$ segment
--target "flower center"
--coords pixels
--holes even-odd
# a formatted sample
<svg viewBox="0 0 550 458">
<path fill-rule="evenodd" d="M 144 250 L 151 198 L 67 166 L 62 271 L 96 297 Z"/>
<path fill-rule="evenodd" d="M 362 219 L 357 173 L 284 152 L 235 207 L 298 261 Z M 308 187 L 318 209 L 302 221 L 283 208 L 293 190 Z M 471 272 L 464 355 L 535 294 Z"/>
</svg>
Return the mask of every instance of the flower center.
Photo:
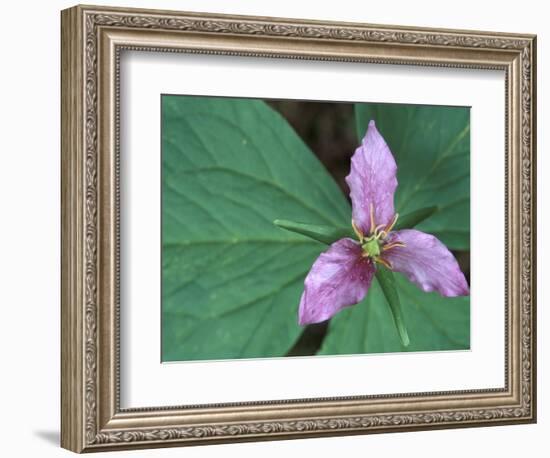
<svg viewBox="0 0 550 458">
<path fill-rule="evenodd" d="M 383 253 L 388 250 L 397 247 L 405 247 L 404 243 L 398 241 L 386 242 L 387 237 L 397 222 L 398 214 L 396 213 L 391 223 L 386 225 L 387 224 L 376 225 L 375 222 L 373 205 L 371 203 L 370 210 L 370 234 L 366 237 L 360 228 L 356 226 L 355 222 L 352 219 L 352 226 L 362 248 L 362 257 L 367 257 L 371 259 L 375 262 L 383 265 L 390 269 L 392 269 L 391 263 L 383 258 Z"/>
<path fill-rule="evenodd" d="M 374 238 L 370 240 L 365 240 L 362 244 L 363 253 L 373 258 L 379 256 L 381 251 L 380 246 L 379 240 L 375 238 Z"/>
</svg>

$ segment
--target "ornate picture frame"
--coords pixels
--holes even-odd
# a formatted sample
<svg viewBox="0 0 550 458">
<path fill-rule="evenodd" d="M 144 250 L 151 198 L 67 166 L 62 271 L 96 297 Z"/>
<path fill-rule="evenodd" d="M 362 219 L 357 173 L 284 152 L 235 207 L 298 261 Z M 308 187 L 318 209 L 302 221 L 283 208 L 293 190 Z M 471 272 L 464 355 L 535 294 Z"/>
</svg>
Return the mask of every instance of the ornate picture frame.
<svg viewBox="0 0 550 458">
<path fill-rule="evenodd" d="M 264 440 L 536 422 L 536 36 L 529 35 L 373 25 L 86 6 L 76 6 L 62 12 L 62 307 L 62 404 L 61 445 L 71 451 L 82 452 L 258 440 Z M 495 70 L 505 71 L 505 193 L 506 211 L 505 232 L 505 387 L 474 390 L 359 396 L 274 401 L 126 409 L 120 407 L 119 295 L 120 271 L 119 189 L 120 57 L 123 50 L 203 54 Z"/>
</svg>

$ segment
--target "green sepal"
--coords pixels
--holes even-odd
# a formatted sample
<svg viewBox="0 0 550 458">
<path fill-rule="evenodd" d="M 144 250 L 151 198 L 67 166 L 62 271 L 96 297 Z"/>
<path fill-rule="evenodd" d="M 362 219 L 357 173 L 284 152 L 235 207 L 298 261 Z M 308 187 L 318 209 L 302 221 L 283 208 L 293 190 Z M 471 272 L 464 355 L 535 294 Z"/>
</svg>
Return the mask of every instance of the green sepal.
<svg viewBox="0 0 550 458">
<path fill-rule="evenodd" d="M 401 308 L 400 301 L 393 274 L 393 272 L 378 264 L 376 273 L 376 277 L 380 285 L 392 313 L 393 320 L 399 335 L 402 344 L 406 347 L 408 346 L 410 342 Z"/>
<path fill-rule="evenodd" d="M 441 210 L 436 206 L 430 206 L 413 211 L 402 216 L 400 215 L 393 230 L 413 228 L 414 227 L 430 217 L 438 211 Z"/>
<path fill-rule="evenodd" d="M 344 228 L 337 228 L 329 226 L 319 225 L 314 225 L 278 219 L 273 221 L 275 225 L 283 229 L 300 234 L 325 244 L 329 245 L 340 239 L 347 237 L 355 238 L 355 234 L 350 229 Z"/>
</svg>

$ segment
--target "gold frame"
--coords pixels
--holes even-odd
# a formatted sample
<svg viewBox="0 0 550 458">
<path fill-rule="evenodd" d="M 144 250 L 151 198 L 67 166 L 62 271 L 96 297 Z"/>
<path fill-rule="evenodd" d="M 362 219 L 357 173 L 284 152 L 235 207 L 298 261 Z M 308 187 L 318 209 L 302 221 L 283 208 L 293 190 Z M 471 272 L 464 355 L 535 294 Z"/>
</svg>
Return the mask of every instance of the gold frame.
<svg viewBox="0 0 550 458">
<path fill-rule="evenodd" d="M 526 35 L 357 24 L 100 7 L 78 6 L 62 11 L 62 399 L 61 446 L 77 452 L 240 441 L 261 440 L 534 422 L 536 417 L 536 328 L 535 324 L 536 276 L 536 166 L 535 162 L 536 112 L 536 36 Z M 506 192 L 506 271 L 505 388 L 451 392 L 348 397 L 146 409 L 121 409 L 119 404 L 118 303 L 118 174 L 118 124 L 119 56 L 123 49 L 165 52 L 183 52 L 355 62 L 365 62 L 505 70 L 506 79 Z"/>
</svg>

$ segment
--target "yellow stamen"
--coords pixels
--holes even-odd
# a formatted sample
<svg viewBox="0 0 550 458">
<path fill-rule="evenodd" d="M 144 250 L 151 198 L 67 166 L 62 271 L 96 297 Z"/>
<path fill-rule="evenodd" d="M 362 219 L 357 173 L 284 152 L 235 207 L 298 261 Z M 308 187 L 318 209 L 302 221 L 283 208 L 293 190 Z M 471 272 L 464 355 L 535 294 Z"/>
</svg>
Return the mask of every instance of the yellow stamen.
<svg viewBox="0 0 550 458">
<path fill-rule="evenodd" d="M 388 268 L 388 269 L 393 270 L 393 268 L 390 262 L 378 256 L 373 258 L 375 261 L 383 265 Z"/>
<path fill-rule="evenodd" d="M 399 215 L 398 213 L 395 213 L 392 223 L 390 224 L 388 228 L 385 229 L 385 232 L 388 233 L 392 230 L 396 223 L 398 219 Z"/>
<path fill-rule="evenodd" d="M 364 238 L 364 235 L 362 231 L 358 228 L 353 220 L 352 221 L 352 227 L 354 231 L 360 242 L 362 242 Z"/>
<path fill-rule="evenodd" d="M 406 247 L 406 244 L 402 242 L 393 242 L 382 246 L 382 251 L 386 251 L 396 247 Z"/>
<path fill-rule="evenodd" d="M 379 238 L 382 232 L 379 233 L 380 229 L 384 227 L 386 225 L 382 224 L 380 225 L 379 225 L 375 228 L 374 229 L 373 233 L 376 238 Z"/>
<path fill-rule="evenodd" d="M 374 228 L 375 228 L 374 209 L 374 207 L 372 203 L 370 203 L 370 232 L 372 233 Z"/>
</svg>

